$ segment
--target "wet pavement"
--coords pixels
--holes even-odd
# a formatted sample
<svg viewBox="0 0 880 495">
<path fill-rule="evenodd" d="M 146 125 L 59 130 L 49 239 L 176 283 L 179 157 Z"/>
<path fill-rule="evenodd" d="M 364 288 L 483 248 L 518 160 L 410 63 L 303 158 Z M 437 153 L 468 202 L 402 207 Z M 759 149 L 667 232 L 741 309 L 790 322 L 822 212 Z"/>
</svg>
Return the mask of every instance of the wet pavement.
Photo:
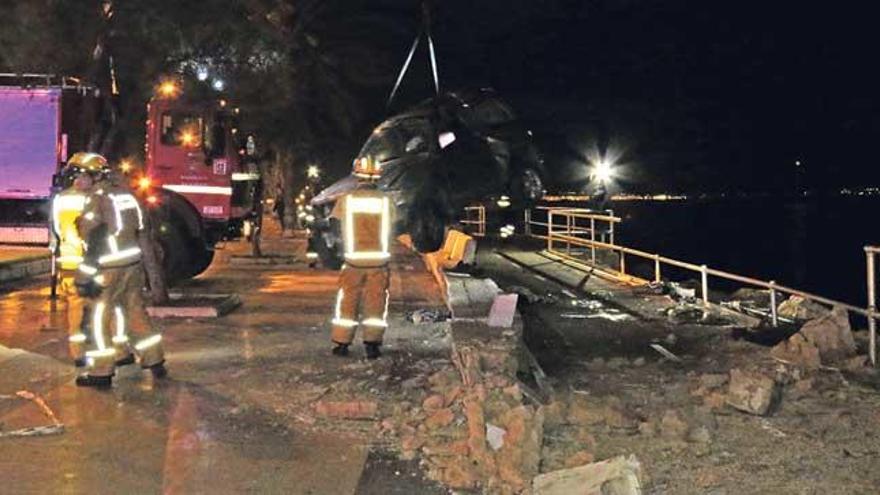
<svg viewBox="0 0 880 495">
<path fill-rule="evenodd" d="M 119 370 L 111 390 L 82 389 L 73 384 L 74 371 L 66 356 L 63 304 L 48 302 L 48 277 L 0 289 L 0 398 L 0 433 L 49 424 L 50 420 L 35 403 L 13 395 L 22 389 L 40 394 L 65 428 L 62 434 L 19 438 L 0 438 L 0 480 L 10 493 L 445 493 L 424 479 L 416 463 L 390 462 L 374 420 L 328 420 L 315 413 L 313 403 L 323 397 L 364 398 L 381 401 L 383 390 L 395 387 L 414 361 L 448 357 L 448 341 L 429 325 L 416 328 L 403 320 L 407 310 L 443 307 L 442 297 L 418 258 L 402 253 L 395 262 L 392 279 L 392 304 L 384 357 L 377 362 L 365 362 L 361 345 L 353 345 L 351 357 L 345 360 L 330 358 L 328 321 L 336 290 L 336 274 L 304 265 L 245 267 L 228 264 L 229 255 L 248 253 L 243 242 L 224 245 L 209 271 L 180 288 L 188 294 L 239 293 L 244 305 L 220 319 L 154 320 L 163 331 L 170 377 L 159 382 L 133 365 Z M 273 237 L 263 242 L 265 252 L 303 255 L 304 239 Z"/>
</svg>

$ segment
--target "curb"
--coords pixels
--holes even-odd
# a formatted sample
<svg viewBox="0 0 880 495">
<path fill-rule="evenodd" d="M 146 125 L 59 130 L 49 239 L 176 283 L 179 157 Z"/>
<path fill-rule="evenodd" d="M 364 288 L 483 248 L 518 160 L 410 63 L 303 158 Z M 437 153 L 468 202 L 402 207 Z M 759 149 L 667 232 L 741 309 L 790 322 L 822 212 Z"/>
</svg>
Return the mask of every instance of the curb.
<svg viewBox="0 0 880 495">
<path fill-rule="evenodd" d="M 51 257 L 45 254 L 36 254 L 11 261 L 0 262 L 0 284 L 10 282 L 23 280 L 46 274 L 51 272 Z"/>
</svg>

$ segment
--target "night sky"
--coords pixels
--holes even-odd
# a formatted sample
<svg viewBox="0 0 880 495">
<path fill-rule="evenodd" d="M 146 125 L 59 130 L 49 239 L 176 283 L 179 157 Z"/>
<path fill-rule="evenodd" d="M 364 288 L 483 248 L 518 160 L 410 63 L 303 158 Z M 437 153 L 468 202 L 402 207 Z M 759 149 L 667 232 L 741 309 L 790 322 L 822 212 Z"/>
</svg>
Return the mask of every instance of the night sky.
<svg viewBox="0 0 880 495">
<path fill-rule="evenodd" d="M 623 149 L 627 172 L 623 188 L 638 191 L 787 191 L 794 188 L 796 159 L 804 163 L 803 185 L 818 190 L 880 184 L 880 170 L 875 163 L 875 144 L 880 125 L 878 112 L 877 39 L 875 18 L 871 9 L 840 4 L 814 6 L 797 2 L 726 2 L 606 0 L 594 1 L 483 0 L 440 2 L 435 6 L 434 33 L 444 88 L 486 84 L 495 87 L 508 99 L 535 133 L 551 165 L 574 163 L 591 147 Z M 430 94 L 427 52 L 420 52 L 402 98 Z M 411 39 L 399 46 L 401 64 Z M 411 35 L 417 27 L 415 8 Z"/>
</svg>

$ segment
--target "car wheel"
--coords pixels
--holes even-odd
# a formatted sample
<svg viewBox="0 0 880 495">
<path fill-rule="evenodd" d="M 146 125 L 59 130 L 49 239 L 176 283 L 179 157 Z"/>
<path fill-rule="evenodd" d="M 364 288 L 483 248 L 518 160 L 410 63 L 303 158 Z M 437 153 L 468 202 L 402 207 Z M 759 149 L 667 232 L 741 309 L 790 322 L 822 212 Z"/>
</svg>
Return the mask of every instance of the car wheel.
<svg viewBox="0 0 880 495">
<path fill-rule="evenodd" d="M 407 214 L 408 219 L 407 224 L 414 248 L 419 252 L 424 253 L 435 252 L 442 248 L 445 237 L 445 233 L 448 220 L 446 210 L 438 199 L 426 199 L 415 203 L 408 209 Z"/>
</svg>

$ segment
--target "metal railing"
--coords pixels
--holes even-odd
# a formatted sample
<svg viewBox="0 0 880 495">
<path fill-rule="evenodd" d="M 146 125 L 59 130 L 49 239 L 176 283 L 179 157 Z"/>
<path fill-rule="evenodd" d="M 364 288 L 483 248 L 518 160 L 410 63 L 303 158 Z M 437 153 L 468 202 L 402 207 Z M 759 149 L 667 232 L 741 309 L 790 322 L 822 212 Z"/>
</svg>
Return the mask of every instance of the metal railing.
<svg viewBox="0 0 880 495">
<path fill-rule="evenodd" d="M 589 209 L 572 207 L 558 207 L 539 206 L 524 211 L 524 233 L 529 236 L 541 239 L 548 240 L 551 222 L 555 221 L 553 214 L 560 212 L 567 212 L 571 214 L 564 219 L 565 224 L 558 224 L 557 227 L 564 227 L 567 234 L 589 236 L 593 240 L 597 239 L 615 245 L 615 224 L 620 223 L 623 219 L 614 216 L 613 211 L 609 210 L 598 211 Z"/>
<path fill-rule="evenodd" d="M 880 246 L 865 246 L 866 260 L 867 296 L 867 304 L 869 332 L 869 356 L 872 364 L 876 366 L 876 319 L 878 316 L 876 305 L 876 274 L 875 255 L 880 252 Z"/>
<path fill-rule="evenodd" d="M 468 226 L 474 226 L 473 231 L 469 233 L 476 237 L 481 237 L 486 235 L 486 208 L 482 205 L 477 205 L 475 206 L 469 206 L 464 208 L 465 218 L 459 221 L 462 224 Z"/>
<path fill-rule="evenodd" d="M 546 238 L 548 252 L 561 258 L 578 263 L 584 263 L 591 268 L 599 268 L 620 279 L 648 283 L 648 281 L 626 273 L 626 256 L 633 256 L 653 262 L 654 268 L 654 283 L 662 281 L 662 267 L 667 265 L 699 273 L 701 280 L 701 297 L 704 305 L 710 305 L 710 277 L 715 277 L 768 290 L 770 297 L 770 315 L 773 326 L 778 326 L 777 301 L 779 294 L 794 296 L 829 306 L 843 308 L 850 312 L 864 316 L 869 320 L 870 342 L 869 353 L 872 365 L 876 365 L 876 319 L 879 315 L 875 308 L 874 255 L 880 251 L 880 247 L 865 247 L 868 258 L 868 308 L 863 308 L 779 284 L 774 281 L 765 281 L 711 268 L 704 264 L 698 265 L 619 245 L 612 242 L 603 242 L 595 239 L 595 228 L 589 230 L 590 238 L 578 237 L 584 231 L 576 226 L 576 219 L 590 219 L 593 223 L 601 219 L 609 222 L 613 225 L 622 221 L 614 216 L 597 215 L 573 208 L 550 209 L 546 224 L 548 231 Z M 607 250 L 619 254 L 619 267 L 599 267 L 596 263 L 595 250 Z M 585 247 L 591 254 L 589 260 L 581 259 L 571 246 Z M 556 248 L 562 245 L 566 246 L 564 251 Z M 558 222 L 559 217 L 565 222 Z"/>
</svg>

